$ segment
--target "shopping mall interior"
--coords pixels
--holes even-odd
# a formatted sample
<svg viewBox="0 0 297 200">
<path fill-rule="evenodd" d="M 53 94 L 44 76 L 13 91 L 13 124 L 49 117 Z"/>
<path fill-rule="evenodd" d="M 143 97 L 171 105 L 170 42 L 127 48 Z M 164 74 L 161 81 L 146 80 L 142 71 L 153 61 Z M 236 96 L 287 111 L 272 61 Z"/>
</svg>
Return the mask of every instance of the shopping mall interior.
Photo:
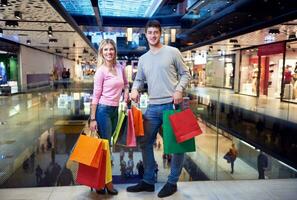
<svg viewBox="0 0 297 200">
<path fill-rule="evenodd" d="M 90 132 L 89 124 L 94 75 L 97 69 L 98 48 L 102 40 L 108 38 L 116 41 L 117 53 L 117 60 L 125 69 L 130 88 L 137 72 L 139 57 L 150 50 L 144 28 L 148 20 L 154 19 L 159 21 L 162 27 L 161 44 L 178 48 L 191 75 L 191 80 L 184 94 L 183 106 L 192 110 L 202 131 L 194 140 L 195 151 L 186 153 L 181 174 L 179 178 L 177 192 L 169 198 L 174 199 L 203 199 L 216 200 L 245 199 L 294 200 L 297 195 L 297 36 L 297 11 L 296 0 L 88 0 L 0 0 L 0 200 L 19 199 L 48 200 L 68 199 L 158 199 L 157 193 L 166 182 L 170 170 L 172 154 L 165 154 L 161 128 L 154 145 L 154 151 L 156 163 L 155 176 L 156 192 L 127 193 L 126 187 L 139 182 L 141 178 L 142 153 L 139 146 L 133 147 L 114 144 L 111 149 L 113 183 L 119 192 L 117 196 L 97 194 L 88 187 L 77 183 L 78 163 L 69 158 L 81 134 Z M 141 91 L 140 103 L 136 105 L 144 114 L 149 103 L 149 92 L 145 89 Z M 233 163 L 226 159 L 226 155 L 233 144 L 238 153 Z M 259 168 L 263 157 L 266 161 L 265 167 Z M 69 72 L 67 77 L 62 76 L 65 70 Z"/>
</svg>

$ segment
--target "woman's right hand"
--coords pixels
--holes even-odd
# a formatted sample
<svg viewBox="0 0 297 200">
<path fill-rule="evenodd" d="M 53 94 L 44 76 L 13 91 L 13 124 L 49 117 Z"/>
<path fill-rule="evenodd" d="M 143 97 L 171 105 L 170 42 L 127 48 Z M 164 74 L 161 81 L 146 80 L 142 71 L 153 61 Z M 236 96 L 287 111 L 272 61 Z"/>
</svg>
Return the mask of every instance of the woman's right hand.
<svg viewBox="0 0 297 200">
<path fill-rule="evenodd" d="M 90 127 L 91 131 L 97 131 L 97 122 L 95 121 L 91 121 L 90 123 Z"/>
</svg>

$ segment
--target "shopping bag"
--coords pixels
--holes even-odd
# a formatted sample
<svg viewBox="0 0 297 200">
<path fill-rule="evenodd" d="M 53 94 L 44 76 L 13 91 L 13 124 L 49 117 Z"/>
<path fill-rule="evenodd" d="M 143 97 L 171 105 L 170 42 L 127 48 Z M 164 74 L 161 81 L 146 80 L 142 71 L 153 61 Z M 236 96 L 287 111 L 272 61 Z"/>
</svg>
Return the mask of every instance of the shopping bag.
<svg viewBox="0 0 297 200">
<path fill-rule="evenodd" d="M 100 159 L 100 151 L 102 147 L 101 141 L 103 140 L 93 137 L 84 135 L 80 135 L 74 148 L 71 154 L 69 159 L 73 161 L 79 162 L 79 163 L 94 167 L 98 167 Z"/>
<path fill-rule="evenodd" d="M 106 179 L 106 165 L 107 167 L 106 161 L 107 153 L 102 148 L 101 154 L 102 154 L 99 164 L 98 168 L 89 166 L 81 163 L 79 163 L 79 167 L 78 168 L 76 182 L 79 184 L 85 185 L 96 189 L 101 189 L 105 187 Z"/>
<path fill-rule="evenodd" d="M 136 147 L 136 139 L 134 125 L 133 114 L 131 109 L 128 109 L 127 111 L 128 119 L 127 136 L 127 146 L 130 147 Z"/>
<path fill-rule="evenodd" d="M 227 163 L 230 163 L 232 159 L 230 152 L 227 152 L 224 156 L 223 158 L 226 159 Z"/>
<path fill-rule="evenodd" d="M 169 116 L 175 113 L 180 112 L 180 110 L 166 110 L 168 111 L 163 111 L 163 126 L 162 124 L 163 132 L 163 138 L 164 154 L 179 153 L 192 152 L 196 150 L 195 147 L 195 142 L 194 138 L 193 138 L 181 143 L 178 143 L 172 129 L 171 124 L 169 118 Z"/>
<path fill-rule="evenodd" d="M 106 166 L 105 164 L 105 183 L 109 183 L 112 182 L 112 173 L 111 158 L 109 142 L 108 140 L 103 139 L 103 149 L 105 153 L 106 156 L 105 157 L 106 161 L 105 159 Z"/>
<path fill-rule="evenodd" d="M 116 144 L 118 139 L 121 132 L 121 130 L 125 117 L 125 113 L 124 111 L 120 111 L 119 114 L 119 119 L 115 130 L 112 137 L 112 144 Z"/>
<path fill-rule="evenodd" d="M 122 125 L 119 132 L 118 139 L 117 139 L 115 144 L 118 145 L 122 146 L 126 146 L 127 144 L 127 135 L 128 121 L 128 117 L 129 116 L 125 115 Z"/>
<path fill-rule="evenodd" d="M 195 137 L 196 136 L 200 135 L 202 132 L 202 130 L 200 128 L 196 118 L 192 111 L 190 109 L 186 109 L 184 110 L 176 113 L 169 116 L 170 121 L 173 129 L 173 131 L 176 137 L 176 140 L 180 143 Z"/>
<path fill-rule="evenodd" d="M 132 106 L 133 119 L 134 121 L 135 136 L 144 136 L 144 130 L 143 123 L 143 119 L 141 110 L 134 106 Z"/>
</svg>

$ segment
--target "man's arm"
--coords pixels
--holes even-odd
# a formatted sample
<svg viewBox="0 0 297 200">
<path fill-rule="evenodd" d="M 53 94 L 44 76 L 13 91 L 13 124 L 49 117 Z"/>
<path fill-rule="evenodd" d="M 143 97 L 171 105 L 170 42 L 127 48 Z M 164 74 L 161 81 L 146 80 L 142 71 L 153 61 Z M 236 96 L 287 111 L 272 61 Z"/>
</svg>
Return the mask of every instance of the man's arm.
<svg viewBox="0 0 297 200">
<path fill-rule="evenodd" d="M 135 102 L 137 103 L 139 100 L 139 93 L 138 91 L 143 88 L 144 84 L 145 77 L 143 71 L 143 69 L 142 64 L 140 59 L 138 65 L 138 70 L 134 81 L 133 84 L 131 92 L 131 99 Z"/>
<path fill-rule="evenodd" d="M 191 77 L 189 69 L 186 65 L 180 52 L 176 49 L 175 65 L 177 69 L 179 77 L 179 82 L 177 86 L 176 85 L 176 90 L 182 92 L 186 89 L 187 86 L 191 79 Z"/>
<path fill-rule="evenodd" d="M 175 64 L 179 77 L 179 82 L 177 86 L 176 85 L 176 90 L 174 94 L 173 93 L 174 104 L 178 104 L 182 102 L 183 99 L 182 94 L 185 89 L 190 81 L 191 77 L 190 72 L 188 68 L 184 62 L 183 58 L 181 54 L 178 49 L 176 49 Z"/>
</svg>

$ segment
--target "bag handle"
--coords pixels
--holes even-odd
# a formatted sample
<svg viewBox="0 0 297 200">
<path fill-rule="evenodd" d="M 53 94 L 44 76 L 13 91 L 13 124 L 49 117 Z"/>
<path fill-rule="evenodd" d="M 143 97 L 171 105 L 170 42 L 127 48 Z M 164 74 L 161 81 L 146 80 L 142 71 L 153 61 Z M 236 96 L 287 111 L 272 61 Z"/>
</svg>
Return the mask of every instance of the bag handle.
<svg viewBox="0 0 297 200">
<path fill-rule="evenodd" d="M 180 104 L 174 104 L 174 102 L 172 100 L 173 110 L 177 110 L 180 109 Z"/>
</svg>

